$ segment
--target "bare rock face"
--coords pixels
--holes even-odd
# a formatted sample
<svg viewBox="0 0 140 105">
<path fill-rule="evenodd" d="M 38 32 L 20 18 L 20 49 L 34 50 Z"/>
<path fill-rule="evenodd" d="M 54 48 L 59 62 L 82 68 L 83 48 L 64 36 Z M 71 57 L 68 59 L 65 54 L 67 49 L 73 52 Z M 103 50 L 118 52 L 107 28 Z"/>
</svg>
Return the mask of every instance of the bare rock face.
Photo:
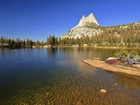
<svg viewBox="0 0 140 105">
<path fill-rule="evenodd" d="M 70 30 L 62 36 L 60 37 L 63 38 L 75 38 L 73 39 L 80 38 L 86 36 L 92 37 L 93 36 L 96 34 L 97 35 L 103 32 L 102 31 L 102 30 L 96 27 L 99 27 L 99 25 L 93 14 L 92 13 L 86 17 L 83 15 L 78 24 L 79 25 L 77 25 Z"/>
<path fill-rule="evenodd" d="M 96 42 L 90 43 L 91 44 L 97 46 L 98 44 L 98 40 L 96 39 L 100 39 L 99 40 L 102 38 L 104 39 L 101 42 L 101 44 L 106 45 L 110 44 L 110 40 L 115 39 L 116 42 L 117 40 L 117 43 L 114 42 L 113 44 L 117 44 L 121 43 L 121 44 L 126 45 L 126 43 L 124 43 L 124 39 L 123 36 L 125 33 L 126 37 L 129 37 L 129 33 L 127 34 L 126 32 L 130 30 L 130 28 L 134 27 L 133 28 L 132 30 L 131 30 L 134 36 L 137 38 L 140 32 L 139 30 L 138 30 L 140 26 L 140 22 L 136 22 L 134 23 L 121 25 L 113 26 L 100 26 L 95 17 L 91 12 L 88 16 L 84 16 L 83 14 L 82 18 L 78 21 L 80 22 L 72 28 L 61 36 L 60 37 L 59 39 L 69 38 L 70 39 L 84 38 L 82 39 L 89 38 L 93 39 L 95 38 Z M 84 43 L 82 44 L 86 44 L 88 43 Z M 119 43 L 118 42 L 119 40 Z"/>
<path fill-rule="evenodd" d="M 86 17 L 85 18 L 84 14 L 79 22 L 80 23 L 76 26 L 84 26 L 87 22 L 90 23 L 96 23 L 94 24 L 99 25 L 93 14 L 91 13 L 90 15 Z"/>
</svg>

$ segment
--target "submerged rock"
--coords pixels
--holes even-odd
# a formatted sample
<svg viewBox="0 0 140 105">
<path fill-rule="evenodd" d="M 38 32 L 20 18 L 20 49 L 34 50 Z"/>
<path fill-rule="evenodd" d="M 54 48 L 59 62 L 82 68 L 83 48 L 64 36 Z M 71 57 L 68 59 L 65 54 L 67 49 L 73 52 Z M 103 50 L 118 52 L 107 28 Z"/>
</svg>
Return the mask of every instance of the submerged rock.
<svg viewBox="0 0 140 105">
<path fill-rule="evenodd" d="M 84 105 L 83 102 L 79 101 L 78 102 L 77 100 L 76 105 Z"/>
<path fill-rule="evenodd" d="M 105 94 L 108 92 L 104 89 L 102 89 L 101 88 L 100 93 Z"/>
</svg>

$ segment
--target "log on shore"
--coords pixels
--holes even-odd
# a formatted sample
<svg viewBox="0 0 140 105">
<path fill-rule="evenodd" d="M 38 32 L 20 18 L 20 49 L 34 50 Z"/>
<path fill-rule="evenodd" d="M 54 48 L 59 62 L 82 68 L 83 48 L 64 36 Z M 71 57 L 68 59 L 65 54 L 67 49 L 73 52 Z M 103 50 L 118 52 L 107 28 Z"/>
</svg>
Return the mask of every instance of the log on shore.
<svg viewBox="0 0 140 105">
<path fill-rule="evenodd" d="M 104 62 L 105 61 L 91 59 L 87 59 L 82 61 L 94 67 L 100 68 L 105 70 L 108 71 L 122 73 L 133 75 L 138 76 L 140 76 L 140 69 L 135 68 L 131 67 L 127 67 L 122 65 L 117 65 L 113 64 L 111 65 Z"/>
</svg>

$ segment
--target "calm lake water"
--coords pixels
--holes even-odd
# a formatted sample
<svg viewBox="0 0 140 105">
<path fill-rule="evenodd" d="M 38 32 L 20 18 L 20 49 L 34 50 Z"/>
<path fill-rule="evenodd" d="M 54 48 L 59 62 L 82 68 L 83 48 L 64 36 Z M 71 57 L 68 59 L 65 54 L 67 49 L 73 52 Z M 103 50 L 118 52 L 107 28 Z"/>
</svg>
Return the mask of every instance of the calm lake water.
<svg viewBox="0 0 140 105">
<path fill-rule="evenodd" d="M 112 56 L 120 50 L 116 49 L 106 49 L 84 48 L 57 48 L 51 49 L 40 48 L 36 49 L 14 49 L 10 50 L 5 48 L 4 50 L 0 49 L 0 105 L 75 105 L 77 101 L 82 101 L 86 105 L 140 105 L 140 77 L 133 76 L 108 72 L 98 68 L 92 67 L 82 62 L 82 60 L 95 57 L 100 57 L 103 61 L 108 57 Z M 103 88 L 107 90 L 107 94 L 103 95 L 98 92 Z M 117 86 L 113 85 L 117 82 Z"/>
</svg>

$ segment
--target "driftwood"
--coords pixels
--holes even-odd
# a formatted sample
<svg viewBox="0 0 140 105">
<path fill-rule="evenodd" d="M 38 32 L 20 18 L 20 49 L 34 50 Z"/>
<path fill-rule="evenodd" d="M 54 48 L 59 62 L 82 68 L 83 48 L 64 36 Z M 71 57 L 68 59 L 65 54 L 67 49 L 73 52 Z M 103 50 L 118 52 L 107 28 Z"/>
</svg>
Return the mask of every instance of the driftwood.
<svg viewBox="0 0 140 105">
<path fill-rule="evenodd" d="M 131 58 L 129 53 L 128 55 L 125 59 L 125 61 L 124 65 L 129 64 L 131 65 L 136 64 L 140 64 L 140 57 L 137 55 L 133 57 L 132 56 Z"/>
<path fill-rule="evenodd" d="M 124 65 L 128 64 L 131 65 L 136 64 L 140 64 L 140 55 L 138 54 L 139 53 L 134 50 L 129 52 L 125 50 L 121 50 L 121 51 L 115 54 L 115 55 L 117 58 L 119 60 L 124 63 Z"/>
</svg>

